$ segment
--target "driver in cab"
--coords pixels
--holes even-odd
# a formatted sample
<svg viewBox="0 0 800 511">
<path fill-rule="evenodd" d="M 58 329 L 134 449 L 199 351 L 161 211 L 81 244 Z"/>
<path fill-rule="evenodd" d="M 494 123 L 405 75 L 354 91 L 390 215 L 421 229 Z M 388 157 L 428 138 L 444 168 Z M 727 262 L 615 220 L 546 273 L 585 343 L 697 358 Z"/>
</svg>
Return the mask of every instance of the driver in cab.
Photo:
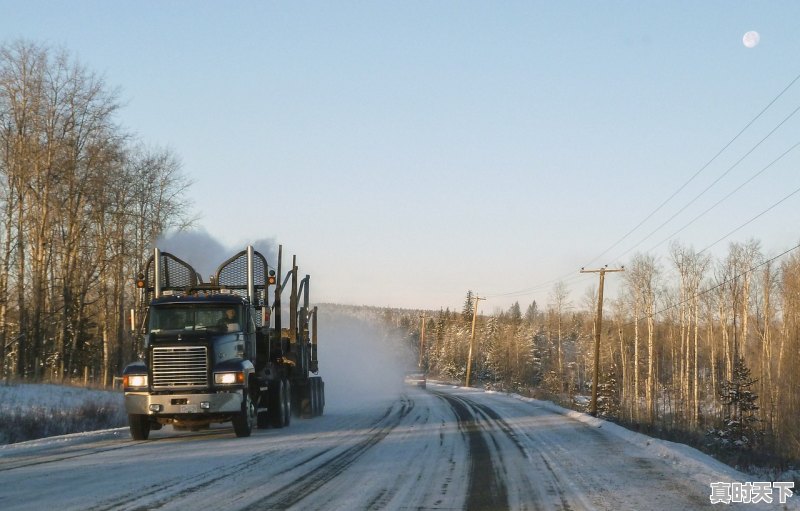
<svg viewBox="0 0 800 511">
<path fill-rule="evenodd" d="M 224 316 L 219 322 L 220 328 L 229 332 L 235 332 L 240 330 L 240 325 L 237 316 L 235 308 L 229 308 L 225 310 Z"/>
</svg>

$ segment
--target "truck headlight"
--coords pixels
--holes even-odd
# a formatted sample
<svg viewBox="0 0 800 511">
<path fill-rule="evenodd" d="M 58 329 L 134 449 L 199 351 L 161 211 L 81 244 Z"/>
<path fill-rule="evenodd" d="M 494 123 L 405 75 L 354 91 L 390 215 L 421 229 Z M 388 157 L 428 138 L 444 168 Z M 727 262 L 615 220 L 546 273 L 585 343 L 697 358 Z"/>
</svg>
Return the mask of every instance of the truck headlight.
<svg viewBox="0 0 800 511">
<path fill-rule="evenodd" d="M 222 373 L 215 373 L 214 378 L 215 384 L 222 385 L 244 384 L 244 372 L 224 372 Z"/>
<path fill-rule="evenodd" d="M 140 388 L 147 387 L 148 383 L 148 379 L 147 375 L 142 375 L 133 374 L 129 375 L 123 375 L 123 386 L 126 388 Z"/>
</svg>

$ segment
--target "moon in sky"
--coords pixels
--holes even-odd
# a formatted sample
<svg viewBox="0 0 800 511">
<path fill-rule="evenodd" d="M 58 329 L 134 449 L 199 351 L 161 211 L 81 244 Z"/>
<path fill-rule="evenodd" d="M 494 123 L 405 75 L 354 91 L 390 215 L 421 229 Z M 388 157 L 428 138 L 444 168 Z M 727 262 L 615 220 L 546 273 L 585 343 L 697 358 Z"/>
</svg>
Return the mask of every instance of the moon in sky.
<svg viewBox="0 0 800 511">
<path fill-rule="evenodd" d="M 753 48 L 758 45 L 760 40 L 760 34 L 756 31 L 749 31 L 744 34 L 742 40 L 744 45 L 748 48 Z"/>
</svg>

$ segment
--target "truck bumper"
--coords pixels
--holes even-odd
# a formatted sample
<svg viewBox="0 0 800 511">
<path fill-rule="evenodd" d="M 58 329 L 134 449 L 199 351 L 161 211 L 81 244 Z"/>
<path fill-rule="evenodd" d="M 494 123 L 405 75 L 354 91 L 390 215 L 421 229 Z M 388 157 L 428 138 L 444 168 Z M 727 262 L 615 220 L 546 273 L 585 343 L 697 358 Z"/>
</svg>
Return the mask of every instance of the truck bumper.
<svg viewBox="0 0 800 511">
<path fill-rule="evenodd" d="M 127 413 L 132 415 L 136 414 L 158 416 L 165 416 L 207 414 L 233 413 L 240 412 L 242 408 L 243 390 L 236 390 L 224 393 L 155 395 L 139 392 L 126 392 L 125 397 L 125 405 Z"/>
</svg>

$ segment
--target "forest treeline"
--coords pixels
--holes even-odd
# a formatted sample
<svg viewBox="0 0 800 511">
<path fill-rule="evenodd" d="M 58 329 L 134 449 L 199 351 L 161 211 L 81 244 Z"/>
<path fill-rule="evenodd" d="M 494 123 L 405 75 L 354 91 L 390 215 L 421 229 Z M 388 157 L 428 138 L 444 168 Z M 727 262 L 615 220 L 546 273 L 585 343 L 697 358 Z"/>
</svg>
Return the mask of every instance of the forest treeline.
<svg viewBox="0 0 800 511">
<path fill-rule="evenodd" d="M 0 45 L 0 354 L 3 376 L 30 379 L 64 380 L 90 375 L 95 382 L 108 385 L 121 366 L 135 357 L 127 318 L 134 292 L 134 279 L 145 254 L 157 236 L 171 228 L 181 228 L 189 222 L 186 194 L 189 182 L 182 173 L 179 159 L 168 150 L 146 147 L 115 120 L 120 107 L 119 93 L 65 52 L 22 40 Z"/>
<path fill-rule="evenodd" d="M 800 427 L 796 424 L 800 405 L 798 363 L 800 359 L 800 252 L 793 250 L 774 258 L 766 258 L 757 241 L 730 243 L 727 255 L 718 260 L 675 242 L 663 261 L 647 254 L 636 254 L 614 278 L 620 279 L 618 296 L 605 296 L 601 339 L 598 414 L 648 431 L 666 433 L 672 438 L 689 439 L 712 450 L 754 457 L 774 452 L 787 459 L 800 459 Z M 553 287 L 546 304 L 531 303 L 523 308 L 517 303 L 503 312 L 477 316 L 471 384 L 512 391 L 529 391 L 573 406 L 585 403 L 592 391 L 597 286 L 587 290 L 582 297 L 571 296 L 563 281 Z M 422 360 L 432 377 L 464 382 L 470 341 L 474 302 L 472 291 L 467 293 L 462 311 L 443 310 L 425 313 L 425 334 Z M 403 335 L 411 346 L 419 346 L 423 323 L 421 311 L 387 311 L 385 321 Z"/>
</svg>

